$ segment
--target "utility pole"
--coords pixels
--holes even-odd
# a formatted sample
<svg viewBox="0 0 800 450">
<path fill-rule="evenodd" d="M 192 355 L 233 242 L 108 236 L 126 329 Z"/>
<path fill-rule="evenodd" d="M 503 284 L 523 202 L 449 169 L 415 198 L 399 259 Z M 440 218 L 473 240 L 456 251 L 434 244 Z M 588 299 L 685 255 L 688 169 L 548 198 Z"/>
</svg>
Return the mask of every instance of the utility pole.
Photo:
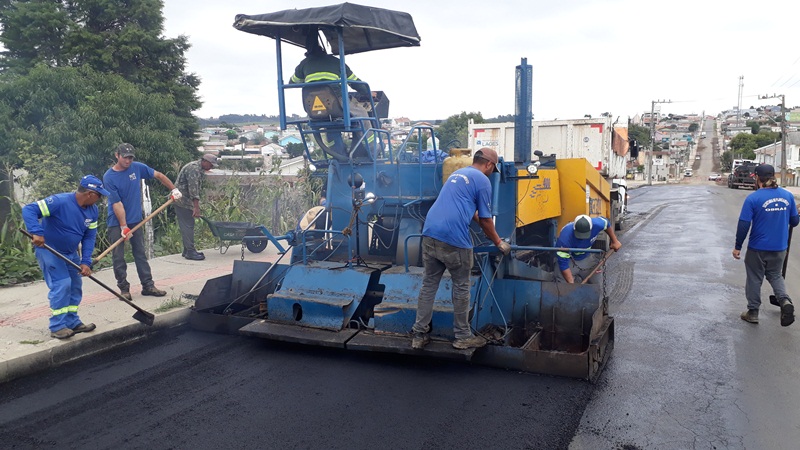
<svg viewBox="0 0 800 450">
<path fill-rule="evenodd" d="M 656 110 L 655 107 L 656 104 L 671 103 L 671 100 L 652 100 L 651 103 L 651 111 L 650 122 L 651 130 L 650 134 L 651 140 L 650 144 L 650 149 L 646 157 L 646 162 L 647 184 L 652 186 L 652 171 L 653 155 L 655 143 L 655 124 L 656 122 L 654 114 Z M 660 106 L 659 109 L 660 112 Z"/>
<path fill-rule="evenodd" d="M 781 176 L 780 181 L 781 185 L 787 186 L 786 175 L 787 177 L 786 168 L 787 163 L 786 158 L 786 142 L 787 140 L 785 98 L 785 94 L 775 94 L 771 95 L 767 95 L 759 96 L 759 99 L 781 98 L 781 136 L 782 140 L 780 165 L 781 163 Z"/>
</svg>

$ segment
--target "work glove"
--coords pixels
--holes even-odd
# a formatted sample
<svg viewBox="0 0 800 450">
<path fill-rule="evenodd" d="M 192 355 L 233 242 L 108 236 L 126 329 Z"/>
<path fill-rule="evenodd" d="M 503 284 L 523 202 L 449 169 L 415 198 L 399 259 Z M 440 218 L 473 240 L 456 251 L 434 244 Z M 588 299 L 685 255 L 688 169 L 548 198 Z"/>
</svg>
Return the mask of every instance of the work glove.
<svg viewBox="0 0 800 450">
<path fill-rule="evenodd" d="M 501 242 L 497 245 L 498 249 L 502 252 L 504 256 L 506 256 L 510 254 L 511 248 L 510 244 L 506 242 L 501 240 Z"/>
<path fill-rule="evenodd" d="M 182 198 L 182 195 L 179 189 L 178 188 L 174 188 L 170 193 L 170 197 L 175 201 L 180 200 L 178 199 Z"/>
<path fill-rule="evenodd" d="M 131 234 L 131 230 L 129 227 L 125 226 L 126 227 L 123 227 L 121 231 L 122 237 L 126 240 L 128 240 L 129 239 Z"/>
</svg>

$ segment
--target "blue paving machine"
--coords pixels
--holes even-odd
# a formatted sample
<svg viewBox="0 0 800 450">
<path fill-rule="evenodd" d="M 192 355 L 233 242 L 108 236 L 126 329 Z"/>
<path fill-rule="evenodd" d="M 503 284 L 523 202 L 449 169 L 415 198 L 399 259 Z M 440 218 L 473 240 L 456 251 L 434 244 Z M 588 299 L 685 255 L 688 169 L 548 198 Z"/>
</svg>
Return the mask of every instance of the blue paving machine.
<svg viewBox="0 0 800 450">
<path fill-rule="evenodd" d="M 423 350 L 412 350 L 409 332 L 415 319 L 417 298 L 422 282 L 421 231 L 427 213 L 449 173 L 472 162 L 469 150 L 435 148 L 425 151 L 408 138 L 395 146 L 388 131 L 381 128 L 380 119 L 388 115 L 388 97 L 380 90 L 365 98 L 352 95 L 347 87 L 363 81 L 284 84 L 281 45 L 304 46 L 322 36 L 338 53 L 343 81 L 347 54 L 421 44 L 410 14 L 347 3 L 340 5 L 235 17 L 235 29 L 275 39 L 281 129 L 294 125 L 301 134 L 309 162 L 326 175 L 327 205 L 310 209 L 296 229 L 277 237 L 267 232 L 269 240 L 282 252 L 276 263 L 235 261 L 232 274 L 207 281 L 190 316 L 193 328 L 208 331 L 241 334 L 281 341 L 365 351 L 406 354 L 463 360 L 502 368 L 595 380 L 613 349 L 614 321 L 608 314 L 605 285 L 554 283 L 556 235 L 564 208 L 555 205 L 564 197 L 556 180 L 567 172 L 554 157 L 541 156 L 532 162 L 530 129 L 531 113 L 531 68 L 524 58 L 517 70 L 515 161 L 501 161 L 499 173 L 492 174 L 493 214 L 498 234 L 512 243 L 512 254 L 504 258 L 476 225 L 472 231 L 476 257 L 471 281 L 470 324 L 491 343 L 480 349 L 458 350 L 449 345 L 453 338 L 452 285 L 446 272 L 436 296 L 432 324 L 433 341 Z M 300 89 L 308 118 L 288 120 L 284 93 Z M 408 136 L 432 135 L 432 126 L 412 127 Z M 579 187 L 579 203 L 588 202 L 589 188 Z M 360 104 L 367 114 L 354 116 L 353 102 Z"/>
</svg>

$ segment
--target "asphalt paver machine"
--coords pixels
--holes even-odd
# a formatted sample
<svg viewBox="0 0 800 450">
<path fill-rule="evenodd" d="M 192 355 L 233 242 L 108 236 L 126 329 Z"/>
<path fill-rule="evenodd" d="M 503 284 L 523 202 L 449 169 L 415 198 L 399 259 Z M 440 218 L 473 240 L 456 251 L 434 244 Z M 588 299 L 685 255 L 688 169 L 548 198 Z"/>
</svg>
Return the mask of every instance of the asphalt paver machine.
<svg viewBox="0 0 800 450">
<path fill-rule="evenodd" d="M 427 214 L 449 173 L 472 162 L 469 150 L 424 151 L 407 140 L 394 145 L 388 131 L 380 128 L 380 117 L 387 114 L 388 98 L 378 90 L 366 98 L 351 97 L 348 82 L 327 82 L 320 86 L 284 83 L 281 46 L 287 44 L 303 47 L 311 40 L 323 35 L 341 59 L 341 79 L 345 79 L 345 57 L 352 53 L 420 45 L 420 39 L 410 14 L 347 3 L 340 5 L 235 17 L 235 29 L 275 39 L 281 127 L 296 126 L 302 135 L 308 161 L 326 175 L 327 205 L 310 209 L 295 229 L 278 237 L 266 236 L 282 252 L 275 263 L 236 261 L 231 274 L 207 281 L 191 314 L 191 326 L 206 331 L 241 334 L 274 340 L 360 351 L 407 354 L 462 360 L 501 368 L 595 380 L 613 349 L 614 321 L 608 314 L 605 284 L 570 284 L 554 282 L 556 232 L 579 213 L 609 214 L 609 186 L 585 160 L 560 160 L 537 153 L 538 159 L 532 162 L 530 126 L 516 126 L 514 161 L 500 161 L 499 172 L 492 175 L 493 198 L 492 211 L 499 236 L 509 239 L 513 253 L 504 257 L 475 224 L 472 231 L 475 259 L 471 282 L 470 321 L 472 328 L 490 341 L 480 349 L 458 350 L 449 345 L 453 338 L 452 284 L 446 272 L 435 298 L 432 326 L 433 341 L 423 350 L 413 350 L 409 333 L 415 319 L 417 297 L 422 283 L 421 232 Z M 524 58 L 516 70 L 516 111 L 519 124 L 531 123 L 531 68 Z M 284 93 L 299 88 L 309 118 L 287 120 Z M 360 102 L 367 115 L 352 116 L 349 103 Z M 419 126 L 408 134 L 435 131 Z"/>
</svg>

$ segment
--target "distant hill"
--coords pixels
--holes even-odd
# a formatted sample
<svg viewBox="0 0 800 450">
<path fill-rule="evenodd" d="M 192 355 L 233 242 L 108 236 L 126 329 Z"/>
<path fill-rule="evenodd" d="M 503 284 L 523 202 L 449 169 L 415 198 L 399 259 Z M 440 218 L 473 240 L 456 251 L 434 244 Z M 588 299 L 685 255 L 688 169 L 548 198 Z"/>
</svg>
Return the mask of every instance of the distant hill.
<svg viewBox="0 0 800 450">
<path fill-rule="evenodd" d="M 198 118 L 199 127 L 216 126 L 225 123 L 233 125 L 260 124 L 276 124 L 280 122 L 278 116 L 273 116 L 249 114 L 225 114 L 227 115 L 222 115 L 217 118 Z"/>
</svg>

